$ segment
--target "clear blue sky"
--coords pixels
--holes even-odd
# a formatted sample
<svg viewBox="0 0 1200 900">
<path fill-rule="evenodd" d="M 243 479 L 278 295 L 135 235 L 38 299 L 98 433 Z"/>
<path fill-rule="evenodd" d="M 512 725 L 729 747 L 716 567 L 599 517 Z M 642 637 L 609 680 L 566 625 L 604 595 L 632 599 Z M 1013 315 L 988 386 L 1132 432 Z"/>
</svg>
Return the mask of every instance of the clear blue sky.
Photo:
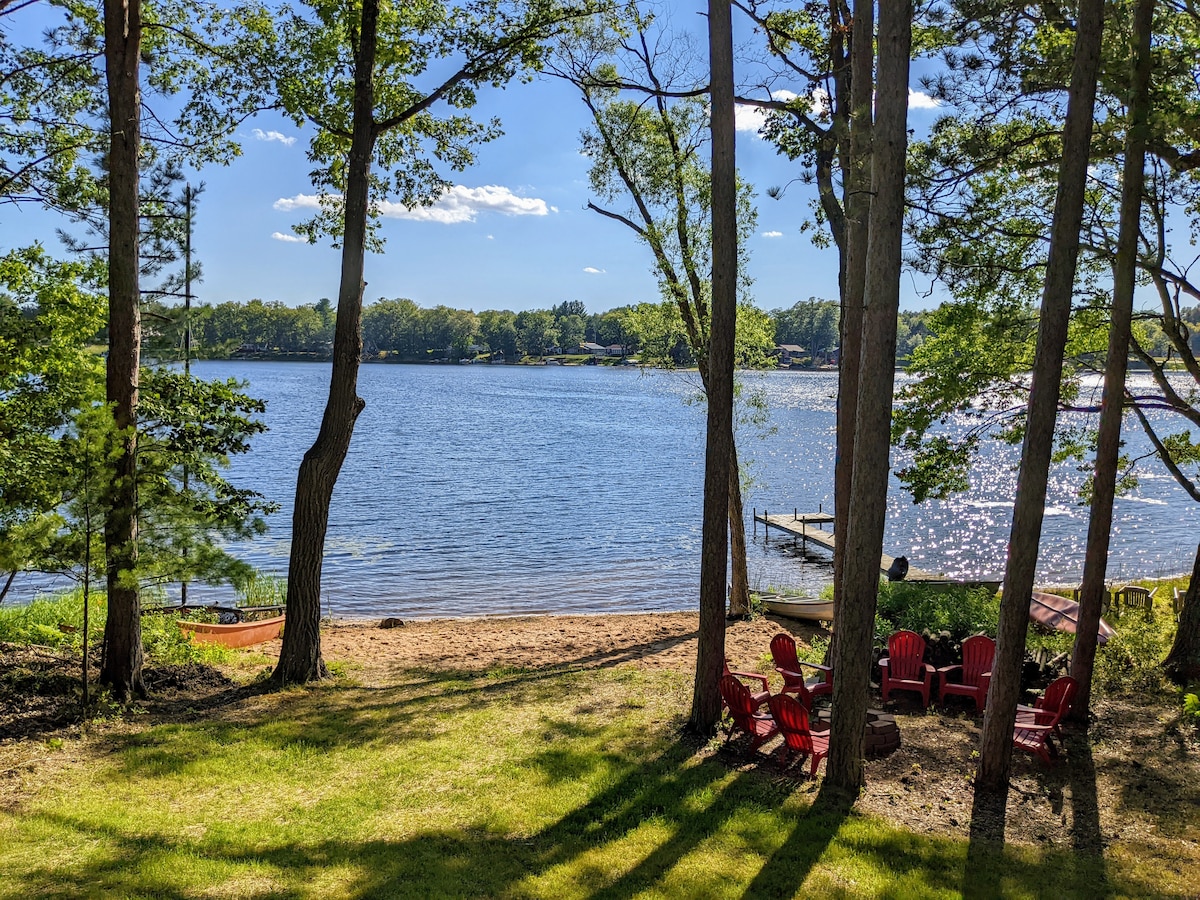
<svg viewBox="0 0 1200 900">
<path fill-rule="evenodd" d="M 455 176 L 456 188 L 446 200 L 418 217 L 385 216 L 381 232 L 387 243 L 383 254 L 367 254 L 365 299 L 408 297 L 424 307 L 441 304 L 477 310 L 545 308 L 566 300 L 581 300 L 592 313 L 658 297 L 647 251 L 624 226 L 588 211 L 587 161 L 578 153 L 580 131 L 588 122 L 587 112 L 570 86 L 548 78 L 481 93 L 478 116 L 500 116 L 506 135 L 479 149 L 477 165 Z M 208 186 L 198 206 L 194 245 L 205 272 L 198 299 L 208 303 L 257 298 L 295 305 L 336 297 L 340 255 L 328 246 L 297 242 L 290 227 L 305 218 L 304 197 L 314 196 L 305 152 L 311 135 L 279 117 L 264 115 L 239 129 L 243 155 L 227 167 L 210 167 L 196 176 Z M 836 299 L 836 253 L 816 248 L 800 226 L 810 215 L 815 189 L 798 181 L 802 169 L 781 157 L 753 131 L 752 116 L 743 115 L 738 138 L 738 166 L 756 192 L 759 220 L 749 248 L 755 302 L 765 309 L 783 308 L 811 296 Z M 0 216 L 0 242 L 8 248 L 39 239 L 57 252 L 56 221 L 36 211 L 8 206 Z M 919 308 L 931 305 L 907 273 L 902 286 L 902 307 Z M 919 99 L 910 114 L 913 127 L 923 132 L 938 113 Z M 767 197 L 766 188 L 787 185 L 781 200 Z"/>
</svg>

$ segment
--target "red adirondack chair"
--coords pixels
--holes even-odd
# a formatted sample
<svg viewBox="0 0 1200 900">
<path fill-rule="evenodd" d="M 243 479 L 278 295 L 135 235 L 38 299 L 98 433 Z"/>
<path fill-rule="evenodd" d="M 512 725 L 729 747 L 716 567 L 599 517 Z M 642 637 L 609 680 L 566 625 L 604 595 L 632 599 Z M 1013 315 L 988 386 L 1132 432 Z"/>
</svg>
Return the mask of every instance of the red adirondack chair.
<svg viewBox="0 0 1200 900">
<path fill-rule="evenodd" d="M 1062 676 L 1049 685 L 1041 698 L 1036 701 L 1033 707 L 1018 705 L 1014 734 L 1014 746 L 1036 754 L 1047 764 L 1052 764 L 1052 755 L 1056 752 L 1050 740 L 1052 733 L 1062 738 L 1061 721 L 1071 709 L 1078 687 L 1077 681 L 1069 676 Z"/>
<path fill-rule="evenodd" d="M 833 672 L 832 667 L 798 660 L 794 638 L 785 633 L 780 633 L 771 638 L 770 649 L 776 670 L 782 675 L 785 682 L 781 692 L 795 694 L 810 711 L 813 697 L 832 694 L 832 684 Z M 818 670 L 821 674 L 818 678 L 806 680 L 801 670 L 805 666 Z"/>
<path fill-rule="evenodd" d="M 757 714 L 750 691 L 735 675 L 722 675 L 719 684 L 719 690 L 732 718 L 732 724 L 728 731 L 726 741 L 730 740 L 736 731 L 743 731 L 751 736 L 751 751 L 755 750 L 778 732 L 774 719 L 768 714 Z"/>
<path fill-rule="evenodd" d="M 798 753 L 802 761 L 806 757 L 811 757 L 810 776 L 815 778 L 820 762 L 829 753 L 828 732 L 820 732 L 814 733 L 810 730 L 808 712 L 800 702 L 790 695 L 780 693 L 770 698 L 769 707 L 780 732 L 784 738 L 781 754 L 785 760 Z"/>
<path fill-rule="evenodd" d="M 885 702 L 889 697 L 889 693 L 894 690 L 914 691 L 921 694 L 924 708 L 929 705 L 932 680 L 935 671 L 932 665 L 923 661 L 926 645 L 922 636 L 910 631 L 899 631 L 888 638 L 889 655 L 878 662 L 882 670 L 881 692 Z"/>
<path fill-rule="evenodd" d="M 727 657 L 724 663 L 723 675 L 733 675 L 739 678 L 760 681 L 762 690 L 757 691 L 750 689 L 755 711 L 766 704 L 770 696 L 768 676 L 756 673 L 732 671 Z"/>
<path fill-rule="evenodd" d="M 946 694 L 973 697 L 977 711 L 983 712 L 990 683 L 991 672 L 995 651 L 995 641 L 987 636 L 977 635 L 966 639 L 962 645 L 962 664 L 943 667 L 936 670 L 940 677 L 939 704 L 945 704 Z M 957 673 L 957 679 L 951 682 L 950 675 Z"/>
</svg>

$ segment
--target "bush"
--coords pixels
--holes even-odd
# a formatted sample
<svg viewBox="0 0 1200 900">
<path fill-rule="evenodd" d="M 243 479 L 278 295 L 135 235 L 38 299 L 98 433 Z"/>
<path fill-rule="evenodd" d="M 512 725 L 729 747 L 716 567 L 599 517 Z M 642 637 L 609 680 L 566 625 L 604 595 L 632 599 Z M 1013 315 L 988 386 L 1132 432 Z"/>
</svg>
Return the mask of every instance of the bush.
<svg viewBox="0 0 1200 900">
<path fill-rule="evenodd" d="M 1183 705 L 1184 720 L 1191 722 L 1195 727 L 1200 727 L 1200 698 L 1197 694 L 1189 693 L 1184 696 Z"/>
<path fill-rule="evenodd" d="M 80 588 L 60 595 L 36 598 L 28 604 L 0 609 L 0 640 L 18 644 L 31 644 L 81 652 L 83 637 L 83 593 Z M 97 647 L 103 634 L 106 609 L 103 592 L 93 592 L 90 599 L 89 631 L 91 644 Z"/>
<path fill-rule="evenodd" d="M 82 651 L 83 627 L 83 596 L 81 588 L 51 597 L 38 597 L 29 604 L 0 609 L 0 641 L 45 646 L 78 653 Z M 148 657 L 159 663 L 228 662 L 232 652 L 222 646 L 194 643 L 178 629 L 175 616 L 168 614 L 151 614 L 142 617 L 143 646 Z M 93 592 L 90 599 L 89 631 L 91 648 L 98 650 L 103 639 L 107 608 L 105 593 Z M 158 598 L 148 590 L 145 594 L 145 606 L 153 606 Z"/>
<path fill-rule="evenodd" d="M 998 622 L 999 597 L 985 589 L 959 586 L 935 587 L 914 583 L 880 581 L 876 626 L 877 637 L 884 637 L 897 630 L 910 630 L 918 633 L 948 631 L 955 642 L 973 634 L 984 633 L 995 636 Z"/>
<path fill-rule="evenodd" d="M 1147 617 L 1139 613 L 1128 613 L 1117 620 L 1116 633 L 1097 653 L 1093 682 L 1094 689 L 1110 695 L 1131 695 L 1160 692 L 1169 689 L 1160 665 L 1173 643 L 1175 629 L 1172 615 L 1165 611 L 1159 616 L 1157 609 L 1154 615 Z"/>
</svg>

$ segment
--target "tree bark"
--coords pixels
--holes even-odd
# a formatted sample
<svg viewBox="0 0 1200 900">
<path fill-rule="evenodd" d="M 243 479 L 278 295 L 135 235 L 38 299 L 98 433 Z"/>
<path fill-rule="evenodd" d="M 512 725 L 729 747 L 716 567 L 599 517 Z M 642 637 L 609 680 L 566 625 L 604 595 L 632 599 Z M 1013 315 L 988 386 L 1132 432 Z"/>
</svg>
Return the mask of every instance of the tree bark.
<svg viewBox="0 0 1200 900">
<path fill-rule="evenodd" d="M 112 405 L 115 425 L 114 439 L 120 443 L 114 477 L 110 487 L 109 513 L 105 526 L 105 540 L 108 602 L 102 683 L 109 686 L 118 702 L 145 695 L 139 592 L 136 570 L 138 551 L 136 436 L 140 357 L 139 230 L 140 62 L 142 25 L 140 0 L 105 0 L 104 11 L 106 82 L 109 110 L 109 284 L 108 355 L 106 367 L 106 400 Z"/>
<path fill-rule="evenodd" d="M 728 615 L 733 618 L 746 618 L 750 613 L 748 568 L 744 521 L 744 513 L 736 441 L 731 443 L 728 508 L 730 555 L 731 568 L 730 577 L 730 591 Z"/>
<path fill-rule="evenodd" d="M 847 524 L 840 607 L 835 609 L 837 636 L 832 720 L 826 782 L 829 791 L 856 797 L 863 779 L 862 763 L 874 622 L 887 500 L 891 422 L 904 212 L 909 61 L 911 45 L 912 5 L 908 0 L 895 0 L 881 5 L 878 40 L 878 84 L 872 165 L 872 193 L 864 291 L 862 342 L 850 509 Z"/>
<path fill-rule="evenodd" d="M 287 620 L 279 662 L 272 676 L 276 684 L 303 683 L 326 676 L 320 642 L 320 596 L 323 555 L 332 494 L 351 441 L 355 421 L 366 404 L 357 394 L 357 378 L 362 348 L 361 325 L 365 242 L 370 168 L 375 138 L 373 73 L 376 50 L 378 0 L 363 0 L 360 31 L 355 57 L 355 86 L 352 139 L 347 170 L 341 272 L 329 395 L 317 439 L 302 460 L 297 479 L 286 605 Z"/>
<path fill-rule="evenodd" d="M 1040 318 L 1040 325 L 1008 552 L 995 659 L 984 724 L 981 753 L 976 780 L 976 799 L 1006 797 L 1012 749 L 1012 732 L 1020 690 L 1020 677 L 1028 619 L 1028 605 L 1034 582 L 1061 381 L 1063 359 L 1078 254 L 1103 22 L 1103 0 L 1080 0 L 1074 61 L 1063 140 L 1062 157 Z"/>
<path fill-rule="evenodd" d="M 1200 546 L 1198 546 L 1190 581 L 1186 594 L 1173 646 L 1163 663 L 1164 671 L 1170 680 L 1181 687 L 1200 680 Z"/>
<path fill-rule="evenodd" d="M 870 167 L 873 95 L 874 27 L 873 2 L 857 0 L 854 6 L 853 30 L 851 34 L 850 137 L 843 206 L 846 211 L 845 245 L 842 250 L 839 378 L 836 420 L 834 550 L 835 621 L 841 603 L 847 527 L 850 512 L 861 353 L 864 285 L 871 196 L 870 187 Z"/>
<path fill-rule="evenodd" d="M 733 372 L 737 277 L 737 249 L 735 139 L 731 6 L 729 0 L 708 0 L 712 152 L 712 299 L 710 329 L 708 407 L 700 595 L 700 618 L 696 671 L 689 727 L 700 734 L 714 733 L 721 707 L 718 684 L 724 661 L 725 635 L 725 599 L 728 515 L 733 439 Z"/>
<path fill-rule="evenodd" d="M 1150 50 L 1155 0 L 1138 0 L 1133 23 L 1134 74 L 1130 92 L 1118 240 L 1114 272 L 1114 286 L 1108 351 L 1094 467 L 1093 488 L 1075 644 L 1071 662 L 1071 673 L 1080 686 L 1069 718 L 1087 727 L 1090 705 L 1090 696 L 1110 538 L 1124 408 L 1125 386 L 1137 263 L 1146 148 L 1151 62 Z"/>
</svg>

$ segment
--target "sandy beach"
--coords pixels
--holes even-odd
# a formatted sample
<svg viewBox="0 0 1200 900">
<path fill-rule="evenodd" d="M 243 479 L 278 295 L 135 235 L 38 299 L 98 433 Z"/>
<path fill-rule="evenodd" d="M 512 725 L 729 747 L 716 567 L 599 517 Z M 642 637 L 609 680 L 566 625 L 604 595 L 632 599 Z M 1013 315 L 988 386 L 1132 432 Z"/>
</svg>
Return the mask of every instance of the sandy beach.
<svg viewBox="0 0 1200 900">
<path fill-rule="evenodd" d="M 336 621 L 322 630 L 322 650 L 328 660 L 346 660 L 365 670 L 411 667 L 447 667 L 481 671 L 500 664 L 522 668 L 612 666 L 624 663 L 694 673 L 699 618 L 697 613 L 655 613 L 645 614 L 499 617 L 411 620 L 397 627 L 380 628 L 380 620 Z M 768 654 L 770 638 L 782 629 L 794 635 L 805 644 L 815 636 L 828 634 L 823 627 L 776 618 L 760 617 L 748 622 L 729 622 L 726 633 L 726 653 L 735 668 L 756 668 Z M 267 654 L 278 654 L 279 641 L 260 647 Z"/>
</svg>

